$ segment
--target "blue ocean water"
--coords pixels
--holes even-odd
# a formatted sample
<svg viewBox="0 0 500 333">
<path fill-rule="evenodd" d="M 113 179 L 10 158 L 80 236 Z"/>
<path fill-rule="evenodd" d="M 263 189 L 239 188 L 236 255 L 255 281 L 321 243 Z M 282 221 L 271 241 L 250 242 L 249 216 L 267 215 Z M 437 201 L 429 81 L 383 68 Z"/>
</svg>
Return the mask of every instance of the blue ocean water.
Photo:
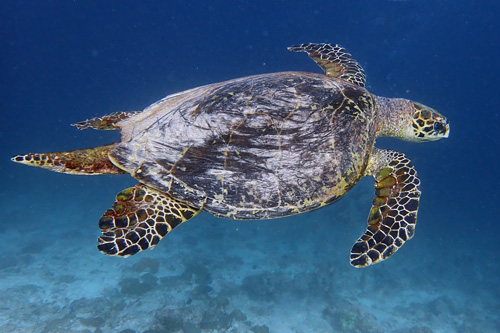
<svg viewBox="0 0 500 333">
<path fill-rule="evenodd" d="M 0 84 L 0 151 L 2 231 L 0 238 L 0 331 L 5 332 L 389 332 L 500 332 L 499 198 L 498 191 L 500 113 L 498 99 L 500 68 L 500 4 L 496 2 L 429 0 L 416 1 L 362 0 L 358 1 L 197 1 L 180 3 L 157 1 L 144 2 L 124 1 L 19 1 L 2 3 L 0 14 L 1 69 Z M 291 70 L 321 72 L 308 57 L 288 52 L 285 47 L 305 42 L 327 42 L 343 44 L 366 69 L 369 90 L 378 96 L 410 98 L 430 106 L 447 116 L 452 127 L 449 139 L 419 144 L 379 138 L 376 146 L 402 151 L 412 159 L 421 179 L 422 196 L 415 237 L 388 260 L 369 268 L 355 269 L 349 265 L 349 251 L 354 241 L 363 233 L 373 194 L 373 179 L 363 179 L 344 199 L 323 209 L 279 220 L 248 222 L 221 220 L 204 213 L 173 231 L 153 250 L 125 259 L 104 256 L 95 249 L 100 215 L 112 204 L 116 193 L 136 183 L 130 176 L 70 176 L 13 164 L 8 158 L 18 153 L 62 151 L 101 145 L 120 140 L 115 131 L 77 131 L 71 123 L 117 111 L 141 110 L 170 93 L 242 76 Z"/>
</svg>

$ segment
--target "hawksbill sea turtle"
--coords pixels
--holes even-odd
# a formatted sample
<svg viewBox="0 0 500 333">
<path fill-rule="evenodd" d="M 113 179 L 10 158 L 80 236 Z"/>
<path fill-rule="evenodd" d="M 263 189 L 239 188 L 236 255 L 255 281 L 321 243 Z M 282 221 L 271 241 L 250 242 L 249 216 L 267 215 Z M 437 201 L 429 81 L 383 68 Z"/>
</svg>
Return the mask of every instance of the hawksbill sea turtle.
<svg viewBox="0 0 500 333">
<path fill-rule="evenodd" d="M 250 76 L 200 87 L 170 95 L 141 111 L 119 112 L 73 124 L 79 129 L 121 130 L 122 141 L 108 145 L 66 152 L 36 153 L 13 156 L 12 161 L 65 173 L 87 175 L 128 173 L 141 183 L 117 194 L 115 202 L 98 221 L 102 234 L 98 239 L 98 249 L 106 254 L 126 257 L 155 246 L 171 230 L 203 211 L 225 218 L 246 220 L 275 218 L 302 213 L 327 205 L 341 198 L 363 177 L 369 175 L 375 177 L 375 195 L 369 215 L 367 229 L 351 249 L 350 261 L 353 266 L 364 267 L 387 259 L 414 235 L 420 192 L 420 181 L 411 162 L 403 153 L 373 147 L 377 137 L 388 136 L 415 142 L 435 140 L 449 136 L 449 124 L 446 118 L 431 108 L 409 100 L 375 96 L 365 89 L 365 76 L 362 67 L 345 49 L 338 45 L 308 43 L 289 47 L 289 51 L 306 52 L 326 73 L 286 72 Z"/>
</svg>

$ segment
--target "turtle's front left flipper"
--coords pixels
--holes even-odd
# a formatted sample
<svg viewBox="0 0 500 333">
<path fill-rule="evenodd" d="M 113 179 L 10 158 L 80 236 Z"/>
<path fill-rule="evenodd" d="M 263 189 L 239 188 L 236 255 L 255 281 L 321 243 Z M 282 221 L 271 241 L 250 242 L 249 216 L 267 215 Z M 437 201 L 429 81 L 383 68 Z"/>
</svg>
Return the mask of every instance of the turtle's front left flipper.
<svg viewBox="0 0 500 333">
<path fill-rule="evenodd" d="M 379 262 L 388 258 L 393 254 L 408 240 L 414 236 L 420 193 L 419 187 L 420 181 L 410 160 L 402 153 L 374 148 L 366 173 L 368 175 L 373 175 L 375 179 L 375 197 L 369 214 L 367 230 L 353 246 L 350 258 L 351 264 L 356 267 L 364 267 Z"/>
<path fill-rule="evenodd" d="M 132 188 L 128 188 L 117 194 L 115 204 L 105 212 L 99 221 L 99 226 L 103 234 L 98 239 L 98 249 L 105 254 L 126 257 L 149 248 L 153 249 L 161 239 L 175 227 L 197 215 L 202 210 L 186 204 L 146 185 L 139 184 Z"/>
<path fill-rule="evenodd" d="M 363 88 L 366 83 L 366 77 L 362 67 L 352 56 L 348 51 L 341 46 L 322 43 L 304 43 L 306 44 L 295 45 L 287 48 L 289 51 L 298 52 L 305 52 L 324 70 L 326 75 L 329 76 L 337 77 Z"/>
</svg>

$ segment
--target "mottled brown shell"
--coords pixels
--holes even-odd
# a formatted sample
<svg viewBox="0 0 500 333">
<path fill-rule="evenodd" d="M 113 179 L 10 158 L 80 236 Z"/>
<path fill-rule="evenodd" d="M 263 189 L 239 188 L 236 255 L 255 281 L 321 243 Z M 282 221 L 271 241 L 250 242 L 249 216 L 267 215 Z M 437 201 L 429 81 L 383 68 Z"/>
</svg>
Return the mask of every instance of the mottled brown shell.
<svg viewBox="0 0 500 333">
<path fill-rule="evenodd" d="M 375 138 L 373 97 L 365 89 L 336 78 L 319 74 L 287 72 L 247 77 L 194 89 L 167 97 L 148 108 L 143 112 L 117 124 L 122 129 L 123 141 L 110 153 L 112 161 L 132 174 L 138 180 L 218 216 L 242 219 L 273 218 L 307 211 L 335 201 L 352 188 L 364 173 Z"/>
</svg>

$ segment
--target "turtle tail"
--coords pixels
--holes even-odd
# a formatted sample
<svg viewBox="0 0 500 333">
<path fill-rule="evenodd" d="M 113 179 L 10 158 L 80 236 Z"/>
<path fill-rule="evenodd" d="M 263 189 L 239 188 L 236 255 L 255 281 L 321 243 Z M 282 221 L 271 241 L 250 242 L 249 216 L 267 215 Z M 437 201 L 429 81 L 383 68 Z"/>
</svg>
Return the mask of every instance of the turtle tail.
<svg viewBox="0 0 500 333">
<path fill-rule="evenodd" d="M 117 144 L 108 145 L 66 152 L 42 153 L 31 153 L 23 155 L 17 155 L 11 158 L 12 161 L 28 165 L 41 167 L 53 171 L 70 174 L 83 175 L 118 174 L 127 173 L 113 164 L 110 160 L 108 156 L 109 151 Z"/>
</svg>

